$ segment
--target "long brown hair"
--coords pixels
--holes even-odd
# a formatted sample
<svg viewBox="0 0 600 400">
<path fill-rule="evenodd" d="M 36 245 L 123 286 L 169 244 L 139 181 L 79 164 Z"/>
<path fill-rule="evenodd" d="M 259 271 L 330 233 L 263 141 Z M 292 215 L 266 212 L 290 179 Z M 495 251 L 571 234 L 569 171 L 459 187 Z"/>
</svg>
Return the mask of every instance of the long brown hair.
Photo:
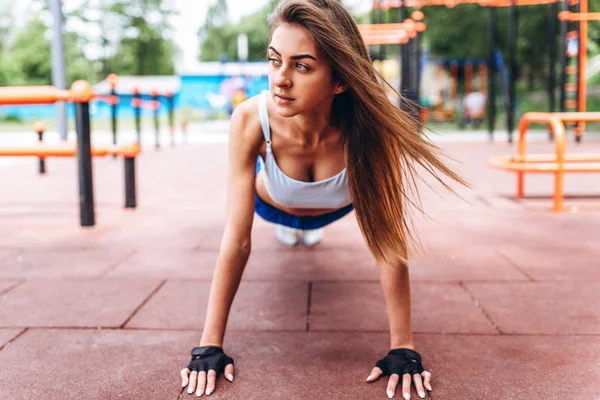
<svg viewBox="0 0 600 400">
<path fill-rule="evenodd" d="M 335 96 L 333 104 L 332 117 L 339 125 L 344 141 L 350 193 L 356 212 L 358 222 L 366 243 L 377 260 L 393 263 L 398 259 L 408 263 L 408 248 L 414 233 L 411 227 L 408 206 L 412 204 L 420 209 L 420 205 L 412 201 L 410 193 L 416 194 L 416 165 L 422 166 L 448 189 L 451 189 L 440 177 L 440 173 L 464 184 L 462 179 L 441 161 L 439 148 L 422 136 L 419 122 L 391 102 L 381 81 L 400 96 L 375 70 L 357 26 L 348 12 L 335 0 L 281 0 L 269 18 L 271 36 L 279 24 L 296 24 L 307 29 L 321 54 L 327 58 L 332 68 L 334 81 L 338 81 L 348 86 L 347 90 Z"/>
</svg>

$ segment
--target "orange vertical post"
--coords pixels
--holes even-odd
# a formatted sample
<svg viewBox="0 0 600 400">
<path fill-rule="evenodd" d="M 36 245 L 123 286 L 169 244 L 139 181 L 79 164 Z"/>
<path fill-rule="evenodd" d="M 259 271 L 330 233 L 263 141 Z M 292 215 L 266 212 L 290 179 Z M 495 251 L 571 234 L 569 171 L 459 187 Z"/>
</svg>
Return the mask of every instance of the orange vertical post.
<svg viewBox="0 0 600 400">
<path fill-rule="evenodd" d="M 486 64 L 485 63 L 481 63 L 479 67 L 480 85 L 480 91 L 485 94 L 486 99 L 488 95 L 488 68 Z"/>
<path fill-rule="evenodd" d="M 465 65 L 465 92 L 468 96 L 473 90 L 473 64 L 470 62 L 466 62 Z"/>
<path fill-rule="evenodd" d="M 456 61 L 452 62 L 450 67 L 451 71 L 451 100 L 455 110 L 456 108 L 456 99 L 457 95 L 458 79 L 458 64 Z"/>
</svg>

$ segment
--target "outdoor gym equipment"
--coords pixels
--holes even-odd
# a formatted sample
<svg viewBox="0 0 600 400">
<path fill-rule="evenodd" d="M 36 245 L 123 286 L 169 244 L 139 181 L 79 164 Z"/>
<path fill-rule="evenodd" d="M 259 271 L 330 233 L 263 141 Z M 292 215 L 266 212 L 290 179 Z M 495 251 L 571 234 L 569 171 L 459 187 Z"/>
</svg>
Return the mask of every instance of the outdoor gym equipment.
<svg viewBox="0 0 600 400">
<path fill-rule="evenodd" d="M 508 139 L 511 143 L 515 122 L 516 100 L 516 88 L 515 84 L 517 68 L 516 63 L 517 17 L 517 10 L 518 6 L 548 5 L 547 15 L 548 19 L 549 64 L 552 68 L 548 82 L 548 108 L 549 112 L 554 112 L 554 95 L 555 79 L 554 66 L 556 62 L 555 46 L 556 34 L 556 26 L 559 0 L 403 0 L 374 0 L 373 7 L 383 9 L 400 8 L 400 21 L 405 18 L 408 7 L 420 8 L 427 6 L 444 6 L 451 8 L 463 4 L 478 4 L 489 9 L 488 38 L 488 82 L 489 92 L 487 106 L 488 132 L 492 140 L 494 131 L 496 110 L 495 80 L 497 69 L 495 59 L 497 26 L 496 21 L 496 7 L 510 7 L 508 26 L 509 35 L 508 42 L 509 87 L 508 91 L 507 123 Z M 582 14 L 587 12 L 587 0 L 563 0 L 563 8 L 566 1 L 570 1 L 572 4 L 580 3 L 579 7 Z M 580 28 L 580 37 L 587 37 L 587 23 L 581 23 Z M 408 57 L 406 53 L 407 49 L 403 46 L 402 59 L 404 63 Z M 595 19 L 597 13 L 588 13 L 585 18 Z M 409 80 L 406 76 L 402 74 L 402 82 Z M 585 107 L 580 104 L 578 110 L 585 111 Z"/>
<path fill-rule="evenodd" d="M 364 41 L 366 45 L 387 45 L 391 44 L 400 45 L 401 51 L 408 51 L 410 54 L 405 57 L 403 52 L 400 72 L 402 77 L 400 81 L 400 86 L 399 91 L 408 102 L 402 102 L 402 98 L 400 105 L 404 110 L 411 112 L 415 112 L 415 106 L 419 106 L 419 69 L 421 52 L 420 47 L 420 42 L 422 34 L 426 29 L 426 25 L 423 21 L 424 16 L 421 11 L 416 11 L 412 13 L 411 18 L 405 16 L 400 23 L 386 23 L 366 24 L 358 26 Z M 383 59 L 382 47 L 379 47 L 376 58 Z M 378 1 L 375 1 L 372 6 L 376 8 Z"/>
<path fill-rule="evenodd" d="M 160 128 L 159 111 L 161 103 L 160 102 L 160 95 L 158 89 L 152 89 L 150 93 L 151 100 L 143 100 L 140 92 L 137 86 L 133 90 L 133 98 L 131 104 L 134 110 L 134 111 L 137 140 L 141 145 L 141 110 L 146 109 L 151 110 L 153 114 L 153 119 L 155 134 L 155 148 L 160 150 Z M 174 146 L 175 142 L 174 138 L 175 132 L 174 105 L 174 93 L 171 91 L 167 91 L 164 96 L 166 99 L 168 115 L 170 138 L 171 145 Z"/>
<path fill-rule="evenodd" d="M 0 156 L 23 156 L 46 157 L 55 156 L 72 157 L 76 155 L 78 160 L 80 226 L 95 226 L 95 213 L 93 189 L 92 155 L 122 154 L 125 158 L 126 192 L 126 207 L 135 207 L 135 157 L 139 152 L 139 148 L 136 144 L 114 148 L 99 148 L 91 146 L 89 104 L 94 97 L 94 93 L 89 83 L 85 81 L 80 80 L 73 83 L 69 90 L 60 90 L 50 86 L 8 87 L 0 87 L 0 105 L 37 104 L 52 104 L 58 101 L 72 101 L 75 105 L 75 117 L 77 137 L 77 145 L 67 144 L 52 145 L 40 144 L 28 147 L 0 147 Z"/>
<path fill-rule="evenodd" d="M 565 172 L 600 172 L 600 154 L 565 154 L 566 134 L 565 123 L 600 121 L 600 112 L 588 113 L 550 113 L 528 112 L 523 115 L 518 126 L 518 152 L 516 156 L 496 156 L 489 160 L 491 167 L 517 172 L 517 197 L 521 199 L 524 195 L 524 176 L 525 172 L 534 173 L 553 173 L 555 177 L 553 212 L 563 212 L 564 194 L 563 184 Z M 525 137 L 530 123 L 539 123 L 548 124 L 556 144 L 556 154 L 526 154 L 526 146 Z"/>
</svg>

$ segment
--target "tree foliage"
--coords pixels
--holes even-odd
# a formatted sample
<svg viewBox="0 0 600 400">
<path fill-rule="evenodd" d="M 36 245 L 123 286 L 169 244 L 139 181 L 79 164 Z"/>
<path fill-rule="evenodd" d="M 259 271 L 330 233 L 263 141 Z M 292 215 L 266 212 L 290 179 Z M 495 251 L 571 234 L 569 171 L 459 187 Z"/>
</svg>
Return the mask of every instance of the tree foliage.
<svg viewBox="0 0 600 400">
<path fill-rule="evenodd" d="M 238 61 L 237 50 L 237 36 L 244 32 L 248 37 L 248 61 L 264 60 L 269 36 L 267 18 L 278 0 L 271 0 L 266 6 L 252 14 L 242 17 L 239 23 L 235 24 L 228 20 L 227 0 L 219 0 L 208 9 L 205 22 L 198 32 L 200 44 L 200 61 L 219 61 L 223 59 L 231 61 Z"/>
</svg>

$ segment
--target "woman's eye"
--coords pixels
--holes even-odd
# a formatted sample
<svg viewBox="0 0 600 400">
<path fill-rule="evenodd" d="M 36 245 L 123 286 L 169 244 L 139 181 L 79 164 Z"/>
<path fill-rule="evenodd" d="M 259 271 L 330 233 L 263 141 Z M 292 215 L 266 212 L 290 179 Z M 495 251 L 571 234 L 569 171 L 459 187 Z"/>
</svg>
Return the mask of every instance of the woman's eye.
<svg viewBox="0 0 600 400">
<path fill-rule="evenodd" d="M 297 68 L 302 71 L 308 71 L 309 69 L 308 67 L 302 64 L 296 64 Z"/>
<path fill-rule="evenodd" d="M 269 57 L 271 58 L 268 58 L 269 63 L 274 64 L 280 63 L 279 62 L 279 60 L 275 58 Z"/>
</svg>

